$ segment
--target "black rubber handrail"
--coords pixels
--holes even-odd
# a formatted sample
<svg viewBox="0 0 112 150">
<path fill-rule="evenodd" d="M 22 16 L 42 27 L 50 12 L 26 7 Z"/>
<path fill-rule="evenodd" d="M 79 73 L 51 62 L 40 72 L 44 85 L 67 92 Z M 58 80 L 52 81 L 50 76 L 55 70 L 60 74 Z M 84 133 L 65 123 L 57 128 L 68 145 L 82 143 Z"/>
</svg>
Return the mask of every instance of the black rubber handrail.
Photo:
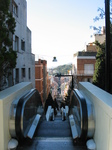
<svg viewBox="0 0 112 150">
<path fill-rule="evenodd" d="M 72 103 L 70 107 L 74 107 L 72 106 L 76 104 L 73 103 L 75 103 L 75 98 L 77 100 L 78 100 L 80 107 L 81 121 L 81 132 L 80 139 L 84 141 L 87 139 L 88 125 L 88 118 L 87 107 L 86 100 L 85 99 L 79 91 L 80 90 L 75 89 L 72 91 L 71 98 L 72 96 L 72 101 L 74 101 L 74 102 L 71 102 Z"/>
<path fill-rule="evenodd" d="M 24 140 L 26 137 L 25 138 L 21 127 L 21 122 L 22 114 L 23 110 L 21 109 L 24 109 L 24 105 L 33 95 L 33 94 L 37 93 L 35 94 L 39 95 L 38 91 L 35 89 L 31 89 L 31 90 L 19 99 L 16 109 L 15 125 L 15 130 L 17 139 L 20 141 Z"/>
</svg>

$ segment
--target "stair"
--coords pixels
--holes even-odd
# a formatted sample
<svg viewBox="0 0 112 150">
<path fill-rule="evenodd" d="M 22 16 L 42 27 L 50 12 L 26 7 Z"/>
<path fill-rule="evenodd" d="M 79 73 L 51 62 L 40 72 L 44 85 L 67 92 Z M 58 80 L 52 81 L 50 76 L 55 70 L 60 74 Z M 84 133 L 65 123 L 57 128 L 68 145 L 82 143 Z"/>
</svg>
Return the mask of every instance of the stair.
<svg viewBox="0 0 112 150">
<path fill-rule="evenodd" d="M 45 121 L 40 122 L 40 124 L 39 124 L 34 136 L 37 137 L 71 137 L 72 135 L 71 136 L 70 126 L 68 120 L 62 121 L 61 117 L 60 116 L 56 116 L 54 121 L 49 121 L 43 120 Z"/>
<path fill-rule="evenodd" d="M 80 146 L 74 146 L 72 138 L 72 134 L 70 128 L 69 120 L 62 121 L 61 115 L 59 114 L 57 114 L 54 121 L 46 121 L 45 118 L 46 117 L 42 118 L 41 119 L 35 132 L 33 140 L 30 144 L 30 142 L 26 142 L 22 145 L 17 148 L 17 150 L 63 150 L 61 149 L 68 150 L 87 150 L 86 147 Z"/>
</svg>

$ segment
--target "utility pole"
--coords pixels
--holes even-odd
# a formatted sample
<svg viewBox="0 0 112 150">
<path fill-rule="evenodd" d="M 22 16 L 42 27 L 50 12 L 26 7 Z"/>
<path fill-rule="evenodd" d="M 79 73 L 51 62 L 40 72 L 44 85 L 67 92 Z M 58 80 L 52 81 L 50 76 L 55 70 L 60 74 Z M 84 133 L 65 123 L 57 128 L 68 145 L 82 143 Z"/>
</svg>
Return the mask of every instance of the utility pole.
<svg viewBox="0 0 112 150">
<path fill-rule="evenodd" d="M 105 19 L 106 33 L 106 40 L 105 55 L 105 90 L 110 93 L 111 91 L 111 66 L 110 65 L 111 61 L 111 57 L 110 42 L 110 0 L 105 0 Z"/>
</svg>

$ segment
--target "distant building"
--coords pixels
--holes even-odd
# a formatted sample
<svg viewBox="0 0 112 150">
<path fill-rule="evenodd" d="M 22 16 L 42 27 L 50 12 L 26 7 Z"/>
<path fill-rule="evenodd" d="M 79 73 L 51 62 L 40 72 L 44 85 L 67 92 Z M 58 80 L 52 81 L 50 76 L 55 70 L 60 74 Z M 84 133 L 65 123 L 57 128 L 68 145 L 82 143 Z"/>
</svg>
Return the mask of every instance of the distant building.
<svg viewBox="0 0 112 150">
<path fill-rule="evenodd" d="M 92 37 L 91 42 L 86 45 L 86 47 L 85 51 L 97 52 L 95 51 L 97 51 L 96 48 L 96 44 L 95 46 L 94 42 L 97 41 L 102 44 L 105 40 L 105 27 L 102 27 L 101 33 L 99 34 L 94 34 Z"/>
<path fill-rule="evenodd" d="M 51 83 L 51 91 L 52 97 L 54 100 L 56 96 L 57 98 L 58 92 L 58 83 L 53 79 L 56 78 L 52 76 L 51 78 L 54 78 L 52 79 L 50 85 Z"/>
<path fill-rule="evenodd" d="M 47 70 L 47 61 L 45 60 L 38 59 L 40 60 L 36 61 L 35 62 L 35 88 L 39 91 L 43 105 L 44 105 L 44 103 L 46 100 L 50 91 L 50 81 Z"/>
<path fill-rule="evenodd" d="M 101 33 L 99 34 L 94 34 L 93 37 L 93 42 L 97 41 L 102 44 L 105 40 L 105 27 L 103 26 L 101 30 Z"/>
<path fill-rule="evenodd" d="M 27 4 L 26 0 L 11 0 L 11 9 L 16 22 L 15 34 L 13 36 L 13 48 L 16 52 L 17 50 L 17 63 L 16 67 L 13 71 L 13 75 L 11 79 L 9 80 L 9 84 L 11 85 L 16 84 L 20 82 L 32 82 L 33 87 L 35 87 L 35 56 L 36 55 L 32 54 L 31 45 L 31 31 L 27 26 Z"/>
</svg>

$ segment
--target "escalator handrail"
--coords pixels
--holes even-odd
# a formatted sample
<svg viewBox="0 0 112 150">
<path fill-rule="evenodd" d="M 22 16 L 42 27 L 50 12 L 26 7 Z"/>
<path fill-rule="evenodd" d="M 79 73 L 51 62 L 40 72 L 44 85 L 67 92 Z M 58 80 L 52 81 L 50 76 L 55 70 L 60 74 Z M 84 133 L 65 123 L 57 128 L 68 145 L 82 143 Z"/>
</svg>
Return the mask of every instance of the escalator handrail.
<svg viewBox="0 0 112 150">
<path fill-rule="evenodd" d="M 19 99 L 16 109 L 15 125 L 15 129 L 16 135 L 19 140 L 23 140 L 25 138 L 23 134 L 23 128 L 22 124 L 23 122 L 22 121 L 23 117 L 23 113 L 24 109 L 23 111 L 26 102 L 28 101 L 33 94 L 37 92 L 37 90 L 35 89 L 31 89 L 31 90 Z"/>
<path fill-rule="evenodd" d="M 81 133 L 80 137 L 82 140 L 86 140 L 87 139 L 88 125 L 88 118 L 87 107 L 86 100 L 85 99 L 79 91 L 78 89 L 74 89 L 72 92 L 72 96 L 73 98 L 73 94 L 78 101 L 80 106 L 81 121 Z"/>
</svg>

